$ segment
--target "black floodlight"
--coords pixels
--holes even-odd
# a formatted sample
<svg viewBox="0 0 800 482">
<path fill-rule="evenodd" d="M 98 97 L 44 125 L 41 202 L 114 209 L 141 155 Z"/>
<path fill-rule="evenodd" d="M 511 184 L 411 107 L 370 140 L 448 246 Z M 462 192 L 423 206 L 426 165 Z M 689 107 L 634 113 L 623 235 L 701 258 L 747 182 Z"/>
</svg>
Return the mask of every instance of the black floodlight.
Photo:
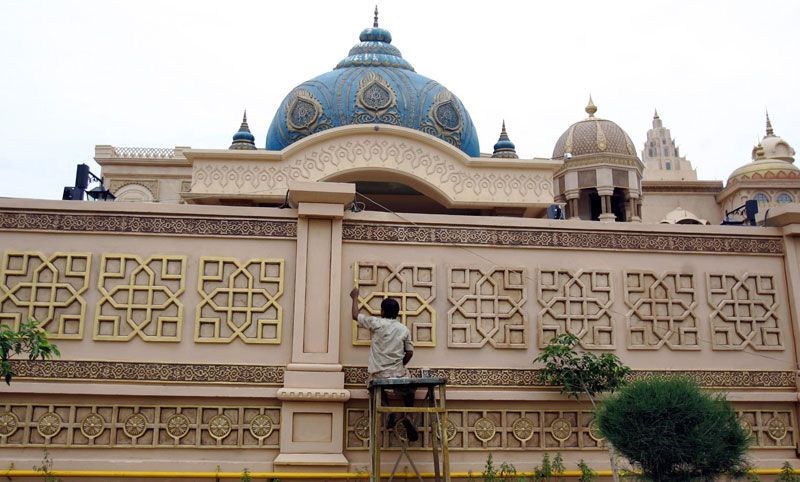
<svg viewBox="0 0 800 482">
<path fill-rule="evenodd" d="M 88 165 L 84 164 L 77 165 L 75 186 L 69 186 L 65 187 L 62 196 L 62 200 L 83 200 L 85 192 L 91 199 L 103 201 L 112 201 L 116 198 L 112 193 L 105 188 L 103 184 L 103 178 L 97 176 L 91 172 Z M 86 191 L 90 181 L 93 182 L 98 182 L 100 185 L 88 191 Z"/>
</svg>

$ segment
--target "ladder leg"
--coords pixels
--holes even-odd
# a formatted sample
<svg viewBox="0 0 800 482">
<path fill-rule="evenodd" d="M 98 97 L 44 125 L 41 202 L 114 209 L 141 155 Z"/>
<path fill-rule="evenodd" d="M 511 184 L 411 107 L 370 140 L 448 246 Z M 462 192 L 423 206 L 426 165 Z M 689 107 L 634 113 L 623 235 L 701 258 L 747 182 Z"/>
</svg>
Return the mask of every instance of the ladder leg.
<svg viewBox="0 0 800 482">
<path fill-rule="evenodd" d="M 440 482 L 439 451 L 437 441 L 436 432 L 441 430 L 441 422 L 440 424 L 438 413 L 434 412 L 429 412 L 430 417 L 429 422 L 431 429 L 431 443 L 433 459 L 434 473 L 435 481 Z M 436 409 L 436 405 L 434 393 L 434 386 L 429 386 L 426 397 L 428 408 Z"/>
<path fill-rule="evenodd" d="M 396 472 L 398 466 L 404 454 L 405 456 L 406 454 L 406 458 L 410 459 L 406 453 L 406 449 L 407 445 L 406 442 L 402 441 L 402 445 L 401 452 L 398 456 L 396 461 L 393 467 L 389 477 L 388 482 L 392 482 Z"/>
<path fill-rule="evenodd" d="M 439 388 L 440 401 L 442 414 L 442 419 L 440 423 L 442 434 L 442 448 L 443 454 L 444 476 L 445 482 L 450 482 L 450 472 L 449 455 L 447 435 L 447 422 L 446 399 L 446 387 L 443 383 Z"/>
</svg>

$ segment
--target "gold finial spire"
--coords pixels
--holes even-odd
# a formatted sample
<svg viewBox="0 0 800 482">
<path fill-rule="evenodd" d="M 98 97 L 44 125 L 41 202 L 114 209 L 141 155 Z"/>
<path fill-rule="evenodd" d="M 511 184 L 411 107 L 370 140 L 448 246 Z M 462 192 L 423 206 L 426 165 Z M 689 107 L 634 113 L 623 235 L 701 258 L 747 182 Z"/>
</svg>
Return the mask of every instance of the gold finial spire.
<svg viewBox="0 0 800 482">
<path fill-rule="evenodd" d="M 597 110 L 597 108 L 593 102 L 592 98 L 590 93 L 589 102 L 587 106 L 586 106 L 585 110 L 589 115 L 589 117 L 593 117 Z"/>
<path fill-rule="evenodd" d="M 766 113 L 766 132 L 767 136 L 774 136 L 774 133 L 769 116 L 768 111 Z"/>
<path fill-rule="evenodd" d="M 246 124 L 247 123 L 246 110 L 245 108 L 243 116 L 243 124 Z"/>
<path fill-rule="evenodd" d="M 373 26 L 374 28 L 378 28 L 379 27 L 378 20 L 378 7 L 376 3 L 374 14 L 374 21 Z"/>
<path fill-rule="evenodd" d="M 760 141 L 756 149 L 756 160 L 760 160 L 765 158 L 765 151 L 762 144 L 761 145 Z"/>
<path fill-rule="evenodd" d="M 654 114 L 654 119 L 659 119 L 659 115 L 658 114 L 657 109 L 656 107 Z"/>
</svg>

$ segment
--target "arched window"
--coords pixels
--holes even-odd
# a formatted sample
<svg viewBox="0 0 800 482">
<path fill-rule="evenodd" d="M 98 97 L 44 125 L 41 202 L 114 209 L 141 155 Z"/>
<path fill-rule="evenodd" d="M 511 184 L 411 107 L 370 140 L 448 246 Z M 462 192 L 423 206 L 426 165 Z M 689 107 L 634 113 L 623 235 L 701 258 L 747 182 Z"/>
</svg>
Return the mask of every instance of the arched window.
<svg viewBox="0 0 800 482">
<path fill-rule="evenodd" d="M 757 193 L 754 197 L 754 198 L 758 203 L 759 204 L 765 204 L 769 203 L 769 200 L 767 196 L 763 193 Z"/>
<path fill-rule="evenodd" d="M 789 194 L 785 193 L 782 193 L 778 196 L 777 201 L 779 203 L 789 203 L 793 202 L 792 198 Z"/>
</svg>

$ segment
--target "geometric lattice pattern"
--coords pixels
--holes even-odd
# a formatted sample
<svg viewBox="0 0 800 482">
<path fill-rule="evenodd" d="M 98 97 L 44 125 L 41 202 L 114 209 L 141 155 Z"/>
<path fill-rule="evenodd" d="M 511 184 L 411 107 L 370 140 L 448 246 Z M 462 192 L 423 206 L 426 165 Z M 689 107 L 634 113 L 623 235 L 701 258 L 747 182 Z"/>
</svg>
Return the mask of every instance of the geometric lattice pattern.
<svg viewBox="0 0 800 482">
<path fill-rule="evenodd" d="M 448 439 L 449 450 L 481 450 L 502 449 L 525 450 L 599 450 L 605 447 L 604 441 L 594 423 L 594 415 L 592 411 L 570 410 L 483 409 L 449 409 L 444 424 Z M 346 450 L 367 450 L 369 438 L 368 425 L 368 413 L 366 408 L 347 408 L 346 413 Z M 438 429 L 441 422 L 429 414 L 417 414 L 417 425 L 421 438 L 415 442 L 407 442 L 410 450 L 430 450 L 432 436 L 439 438 L 442 431 Z M 382 449 L 397 450 L 401 448 L 404 435 L 402 426 L 387 429 L 383 423 L 379 435 L 379 443 Z"/>
<path fill-rule="evenodd" d="M 13 329 L 18 329 L 20 321 L 36 319 L 41 327 L 50 333 L 50 339 L 81 339 L 83 335 L 85 308 L 85 301 L 81 295 L 88 289 L 91 261 L 91 255 L 87 253 L 55 253 L 48 257 L 40 252 L 5 251 L 0 268 L 0 323 L 7 324 Z"/>
<path fill-rule="evenodd" d="M 582 348 L 587 349 L 615 349 L 612 318 L 610 308 L 613 302 L 613 297 L 610 271 L 596 270 L 582 270 L 574 271 L 555 269 L 539 269 L 538 274 L 537 293 L 538 301 L 544 308 L 538 313 L 539 339 L 539 347 L 544 348 L 556 335 L 569 333 L 578 337 Z"/>
<path fill-rule="evenodd" d="M 89 404 L 0 404 L 0 447 L 31 446 L 86 448 L 276 448 L 279 444 L 280 408 L 275 406 L 141 405 Z"/>
<path fill-rule="evenodd" d="M 760 351 L 784 349 L 783 335 L 779 326 L 777 311 L 779 304 L 773 275 L 750 274 L 746 273 L 741 275 L 706 273 L 708 300 L 713 311 L 710 316 L 710 321 L 713 339 L 713 350 L 742 350 L 748 347 Z"/>
<path fill-rule="evenodd" d="M 796 441 L 794 426 L 794 412 L 790 410 L 744 410 L 736 412 L 742 426 L 747 428 L 751 431 L 752 437 L 751 448 L 790 448 L 795 447 Z"/>
<path fill-rule="evenodd" d="M 386 263 L 374 262 L 358 262 L 354 264 L 355 285 L 358 289 L 358 302 L 359 310 L 370 316 L 380 316 L 380 306 L 384 298 L 393 298 L 401 305 L 397 319 L 409 328 L 415 347 L 436 345 L 436 313 L 431 305 L 436 296 L 435 269 L 434 265 L 401 264 L 394 266 Z M 360 327 L 353 320 L 353 345 L 370 345 L 370 331 Z"/>
<path fill-rule="evenodd" d="M 137 336 L 145 341 L 172 342 L 180 341 L 183 315 L 183 306 L 178 298 L 184 291 L 186 263 L 186 257 L 158 255 L 143 260 L 136 255 L 124 254 L 103 254 L 98 288 L 102 296 L 95 310 L 94 339 L 108 341 L 127 341 Z"/>
<path fill-rule="evenodd" d="M 202 257 L 200 261 L 198 280 L 198 291 L 202 298 L 196 309 L 195 341 L 209 343 L 229 343 L 237 338 L 245 343 L 268 344 L 277 344 L 281 342 L 282 318 L 282 308 L 277 300 L 283 295 L 284 273 L 284 259 L 252 259 L 242 264 L 236 258 Z"/>
<path fill-rule="evenodd" d="M 694 275 L 671 272 L 666 272 L 659 275 L 649 271 L 625 271 L 623 275 L 625 302 L 630 309 L 626 315 L 626 320 L 628 331 L 628 349 L 656 350 L 664 346 L 673 350 L 699 350 L 698 325 L 694 311 L 697 306 Z"/>
<path fill-rule="evenodd" d="M 527 290 L 525 286 L 525 269 L 520 267 L 497 267 L 485 270 L 471 267 L 450 267 L 448 273 L 448 301 L 453 305 L 448 314 L 448 346 L 456 348 L 479 348 L 488 344 L 495 348 L 526 349 L 528 340 L 528 317 L 523 307 L 527 299 Z"/>
</svg>

